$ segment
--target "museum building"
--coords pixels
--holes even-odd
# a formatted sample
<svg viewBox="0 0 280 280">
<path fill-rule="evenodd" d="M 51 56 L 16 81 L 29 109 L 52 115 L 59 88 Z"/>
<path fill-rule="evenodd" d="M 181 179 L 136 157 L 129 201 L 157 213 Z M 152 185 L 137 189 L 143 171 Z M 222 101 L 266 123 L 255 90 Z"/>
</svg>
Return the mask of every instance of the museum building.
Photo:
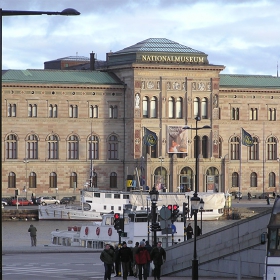
<svg viewBox="0 0 280 280">
<path fill-rule="evenodd" d="M 49 195 L 58 197 L 74 195 L 78 196 L 80 188 L 92 188 L 121 190 L 146 189 L 156 186 L 161 191 L 179 192 L 193 190 L 197 168 L 199 192 L 214 191 L 230 192 L 240 190 L 244 193 L 280 192 L 280 153 L 279 146 L 280 130 L 280 77 L 265 75 L 221 74 L 226 66 L 209 63 L 207 54 L 164 38 L 151 38 L 119 51 L 107 53 L 105 62 L 97 61 L 92 53 L 89 60 L 83 58 L 80 62 L 68 63 L 72 57 L 45 62 L 45 69 L 35 70 L 5 70 L 2 74 L 2 196 L 13 196 L 15 189 L 20 190 L 22 196 L 30 197 L 33 192 L 36 196 Z M 245 141 L 245 136 L 249 137 L 250 143 Z"/>
</svg>

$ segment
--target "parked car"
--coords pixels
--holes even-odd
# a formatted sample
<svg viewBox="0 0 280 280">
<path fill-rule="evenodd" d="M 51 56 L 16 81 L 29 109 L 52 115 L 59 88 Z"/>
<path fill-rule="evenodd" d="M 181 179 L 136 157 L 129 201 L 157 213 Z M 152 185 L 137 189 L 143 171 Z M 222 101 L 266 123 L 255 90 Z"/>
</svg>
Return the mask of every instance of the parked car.
<svg viewBox="0 0 280 280">
<path fill-rule="evenodd" d="M 2 208 L 5 208 L 3 207 L 8 205 L 7 201 L 6 201 L 2 199 Z"/>
<path fill-rule="evenodd" d="M 273 193 L 271 192 L 265 192 L 258 196 L 259 199 L 266 199 L 268 195 L 269 198 L 273 198 Z"/>
<path fill-rule="evenodd" d="M 235 191 L 233 192 L 229 193 L 236 199 L 242 199 L 242 192 Z"/>
<path fill-rule="evenodd" d="M 16 198 L 11 201 L 11 205 L 16 206 L 16 205 L 23 206 L 28 206 L 33 205 L 33 202 L 29 200 L 28 201 L 25 197 L 23 198 L 19 197 L 17 200 Z"/>
<path fill-rule="evenodd" d="M 60 202 L 59 200 L 49 196 L 41 196 L 43 197 L 39 197 L 37 200 L 37 204 L 41 205 L 56 204 L 56 205 L 61 203 Z"/>
<path fill-rule="evenodd" d="M 69 204 L 74 202 L 75 198 L 71 197 L 64 197 L 60 200 L 60 204 Z"/>
</svg>

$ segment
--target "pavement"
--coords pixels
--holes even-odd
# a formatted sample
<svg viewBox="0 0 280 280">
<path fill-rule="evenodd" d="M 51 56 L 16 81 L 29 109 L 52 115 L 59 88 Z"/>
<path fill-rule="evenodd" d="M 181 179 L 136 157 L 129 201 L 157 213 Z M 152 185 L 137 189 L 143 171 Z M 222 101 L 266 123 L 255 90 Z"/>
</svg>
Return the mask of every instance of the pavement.
<svg viewBox="0 0 280 280">
<path fill-rule="evenodd" d="M 68 247 L 56 245 L 40 245 L 35 247 L 27 246 L 20 246 L 8 247 L 3 246 L 2 249 L 2 255 L 13 254 L 32 254 L 39 253 L 37 254 L 44 253 L 66 253 L 64 252 L 71 253 L 90 253 L 101 252 L 101 249 L 95 249 L 80 247 Z M 171 276 L 162 276 L 161 279 L 168 280 L 191 280 L 192 278 L 193 277 L 183 276 L 179 277 L 169 275 Z M 214 279 L 221 280 L 229 280 L 229 278 L 209 277 L 199 277 L 199 280 L 210 280 Z M 254 278 L 243 278 L 242 276 L 242 280 L 245 279 L 256 279 Z M 238 279 L 237 276 L 234 278 L 230 278 L 233 279 Z M 116 276 L 116 279 L 123 279 L 121 278 L 117 278 Z M 129 277 L 129 278 L 134 279 L 136 278 Z M 151 280 L 151 277 L 147 278 Z"/>
</svg>

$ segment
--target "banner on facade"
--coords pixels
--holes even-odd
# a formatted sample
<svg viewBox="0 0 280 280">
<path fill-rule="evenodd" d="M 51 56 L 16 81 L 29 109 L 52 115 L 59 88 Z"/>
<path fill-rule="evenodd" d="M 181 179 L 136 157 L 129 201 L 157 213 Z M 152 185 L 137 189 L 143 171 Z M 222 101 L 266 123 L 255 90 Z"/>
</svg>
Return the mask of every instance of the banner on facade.
<svg viewBox="0 0 280 280">
<path fill-rule="evenodd" d="M 145 127 L 144 128 L 144 138 L 143 140 L 145 145 L 150 146 L 155 146 L 157 144 L 158 138 L 155 132 L 154 132 L 150 130 Z"/>
<path fill-rule="evenodd" d="M 248 147 L 251 147 L 254 143 L 252 136 L 246 131 L 242 128 L 242 144 Z"/>
<path fill-rule="evenodd" d="M 167 153 L 188 153 L 188 133 L 186 129 L 183 129 L 184 126 L 167 126 Z"/>
</svg>

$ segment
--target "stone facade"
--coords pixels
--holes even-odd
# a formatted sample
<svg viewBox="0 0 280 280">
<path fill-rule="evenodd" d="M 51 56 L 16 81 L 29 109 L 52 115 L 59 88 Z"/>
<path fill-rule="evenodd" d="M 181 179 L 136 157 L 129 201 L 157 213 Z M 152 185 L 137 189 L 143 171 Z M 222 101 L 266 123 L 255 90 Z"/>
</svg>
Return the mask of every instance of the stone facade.
<svg viewBox="0 0 280 280">
<path fill-rule="evenodd" d="M 115 83 L 106 84 L 102 79 L 85 83 L 82 76 L 89 71 L 76 71 L 77 81 L 66 81 L 67 71 L 52 70 L 56 73 L 65 73 L 65 81 L 53 82 L 48 78 L 48 70 L 42 80 L 25 81 L 18 79 L 11 81 L 3 76 L 2 105 L 2 188 L 3 196 L 14 196 L 14 186 L 20 190 L 27 190 L 27 196 L 34 192 L 37 196 L 44 194 L 59 196 L 79 195 L 79 190 L 92 178 L 98 188 L 106 189 L 115 188 L 122 190 L 127 188 L 126 176 L 131 175 L 135 182 L 136 188 L 156 185 L 169 191 L 182 191 L 194 188 L 196 164 L 198 160 L 198 191 L 242 191 L 244 195 L 249 191 L 254 194 L 270 191 L 280 192 L 279 132 L 280 123 L 279 119 L 280 78 L 269 76 L 237 76 L 228 84 L 229 75 L 220 75 L 225 66 L 209 64 L 204 53 L 199 53 L 202 62 L 192 63 L 193 58 L 186 52 L 184 59 L 166 62 L 172 53 L 165 51 L 168 56 L 153 56 L 149 62 L 146 55 L 144 61 L 140 59 L 142 51 L 134 49 L 135 57 L 128 54 L 129 50 L 107 54 L 107 66 L 103 71 L 116 74 Z M 183 152 L 171 152 L 171 136 L 169 126 L 178 127 L 188 134 Z M 28 156 L 27 142 L 30 135 L 36 135 L 38 139 L 38 157 L 33 159 Z M 153 147 L 144 146 L 143 141 L 145 127 L 156 134 L 158 139 L 157 145 Z M 241 145 L 241 128 L 245 129 L 257 142 L 254 149 Z M 9 158 L 7 154 L 7 143 L 10 133 L 17 138 L 17 149 L 15 158 Z M 90 160 L 89 138 L 91 134 L 98 138 L 98 154 L 96 159 Z M 58 138 L 58 159 L 50 159 L 49 139 L 53 134 Z M 78 139 L 78 158 L 71 158 L 69 149 L 72 135 Z M 57 117 L 49 117 L 50 105 L 56 104 L 58 109 Z M 196 132 L 198 137 L 198 155 L 196 158 L 195 141 Z M 29 111 L 36 105 L 36 116 L 29 116 Z M 11 171 L 15 176 L 15 184 L 9 183 Z M 16 105 L 16 116 L 11 115 L 11 106 Z M 56 174 L 57 183 L 51 183 L 52 172 Z M 98 107 L 97 118 L 91 111 L 94 106 Z M 110 136 L 115 136 L 115 141 L 109 149 Z M 91 166 L 96 178 L 91 177 Z M 212 129 L 200 129 L 209 125 Z M 274 86 L 269 86 L 271 81 L 275 81 Z M 110 151 L 113 146 L 117 151 Z M 187 126 L 192 129 L 181 129 Z M 34 174 L 37 180 L 34 185 Z M 200 121 L 194 120 L 198 116 Z"/>
</svg>

